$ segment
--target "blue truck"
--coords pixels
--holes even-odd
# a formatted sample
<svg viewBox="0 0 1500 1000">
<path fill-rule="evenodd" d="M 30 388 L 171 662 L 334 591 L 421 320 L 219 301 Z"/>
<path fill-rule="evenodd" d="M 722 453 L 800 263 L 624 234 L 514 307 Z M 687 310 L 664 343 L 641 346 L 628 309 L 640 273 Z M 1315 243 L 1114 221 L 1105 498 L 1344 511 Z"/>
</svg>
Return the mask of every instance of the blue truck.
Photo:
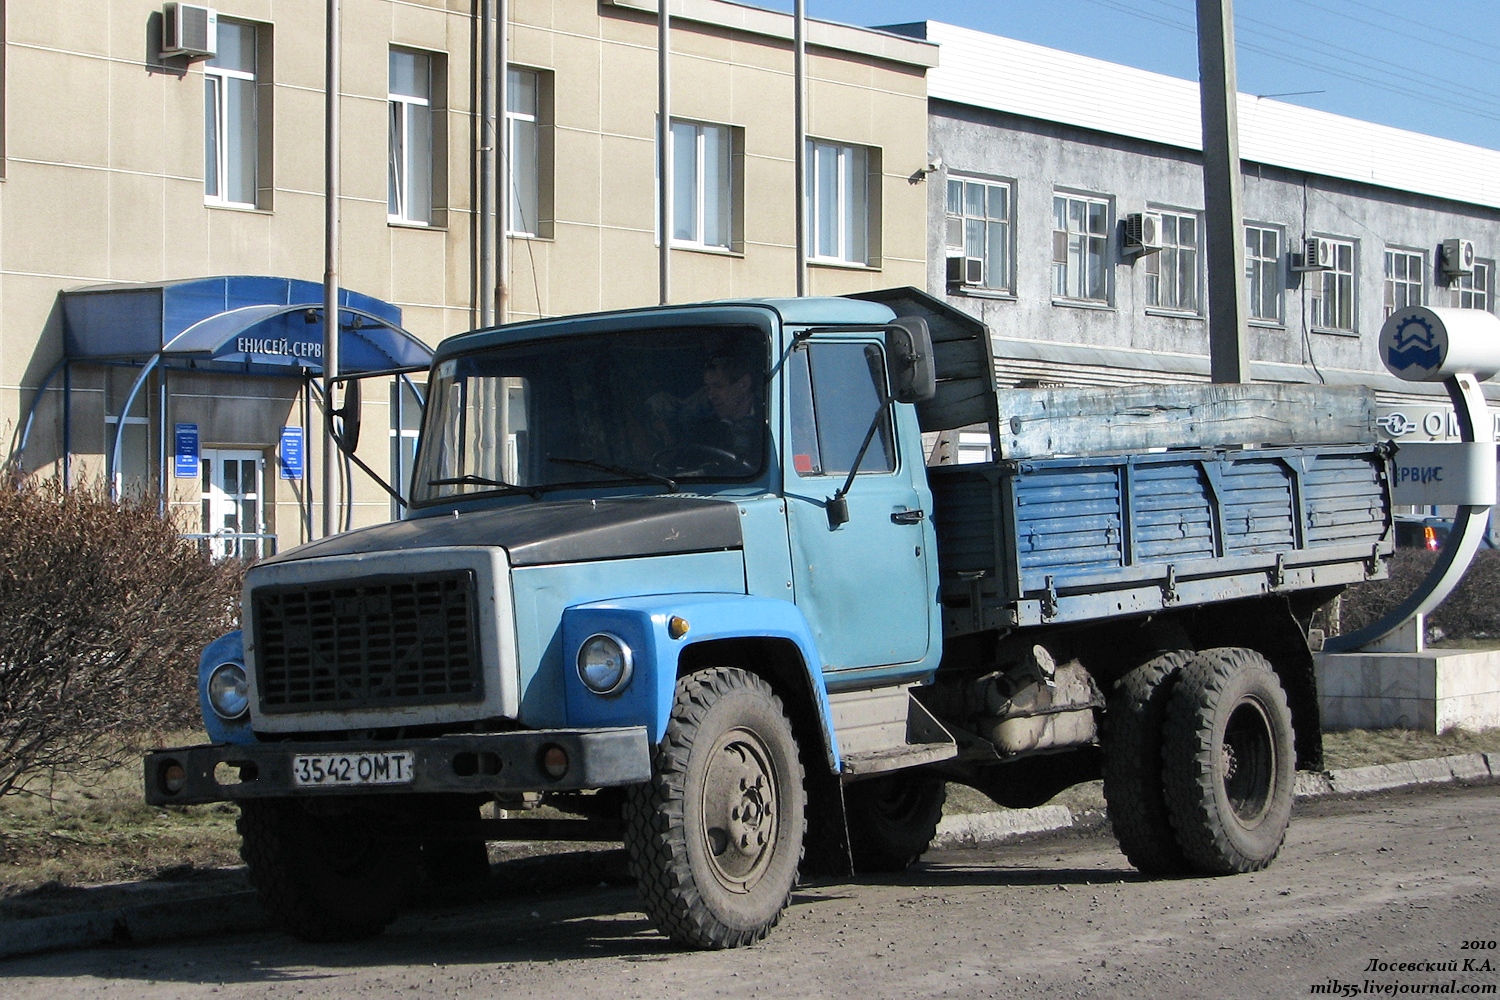
<svg viewBox="0 0 1500 1000">
<path fill-rule="evenodd" d="M 1388 447 L 1376 443 L 1369 392 L 1278 385 L 1000 388 L 985 326 L 915 289 L 849 297 L 714 302 L 542 320 L 465 333 L 441 344 L 428 374 L 422 434 L 403 519 L 314 541 L 254 565 L 243 587 L 241 628 L 203 651 L 198 684 L 210 745 L 158 750 L 145 760 L 145 797 L 159 806 L 235 801 L 250 880 L 281 927 L 306 940 L 345 940 L 380 933 L 419 879 L 459 883 L 487 874 L 487 840 L 623 840 L 648 918 L 685 946 L 722 949 L 758 941 L 776 924 L 800 875 L 902 870 L 929 847 L 951 782 L 967 783 L 1006 807 L 1035 806 L 1075 783 L 1103 777 L 1110 820 L 1126 858 L 1145 873 L 1241 873 L 1266 867 L 1284 843 L 1296 767 L 1321 767 L 1321 737 L 1308 627 L 1313 613 L 1347 585 L 1385 575 L 1393 544 Z M 983 444 L 968 463 L 955 442 Z"/>
</svg>

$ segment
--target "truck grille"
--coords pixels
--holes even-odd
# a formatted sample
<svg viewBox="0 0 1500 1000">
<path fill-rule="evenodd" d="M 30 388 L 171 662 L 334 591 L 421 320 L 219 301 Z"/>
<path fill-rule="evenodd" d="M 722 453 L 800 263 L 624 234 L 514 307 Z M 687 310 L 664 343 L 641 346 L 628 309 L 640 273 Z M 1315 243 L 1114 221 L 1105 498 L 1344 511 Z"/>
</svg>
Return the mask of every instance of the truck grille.
<svg viewBox="0 0 1500 1000">
<path fill-rule="evenodd" d="M 483 680 L 479 650 L 475 575 L 471 571 L 443 572 L 263 587 L 252 591 L 256 676 L 261 711 L 268 714 L 314 711 L 366 709 L 483 700 Z"/>
</svg>

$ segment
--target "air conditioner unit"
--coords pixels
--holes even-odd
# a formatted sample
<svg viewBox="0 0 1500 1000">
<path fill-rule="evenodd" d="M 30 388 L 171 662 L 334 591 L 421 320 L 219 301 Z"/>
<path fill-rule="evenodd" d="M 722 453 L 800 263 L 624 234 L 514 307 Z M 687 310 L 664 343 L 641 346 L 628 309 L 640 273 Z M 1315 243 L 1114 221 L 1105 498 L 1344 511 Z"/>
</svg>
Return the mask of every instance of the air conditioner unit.
<svg viewBox="0 0 1500 1000">
<path fill-rule="evenodd" d="M 210 7 L 183 3 L 165 3 L 163 9 L 163 27 L 161 51 L 162 56 L 213 57 L 217 52 L 217 11 Z"/>
<path fill-rule="evenodd" d="M 1446 277 L 1461 277 L 1473 274 L 1475 262 L 1475 244 L 1471 239 L 1445 239 L 1442 244 L 1441 270 Z"/>
<path fill-rule="evenodd" d="M 983 284 L 984 270 L 984 261 L 980 257 L 952 256 L 947 258 L 947 282 L 950 287 L 959 286 L 978 286 Z"/>
<path fill-rule="evenodd" d="M 1301 261 L 1292 268 L 1297 271 L 1323 271 L 1332 270 L 1334 266 L 1335 248 L 1334 240 L 1318 237 L 1308 237 L 1304 240 Z"/>
<path fill-rule="evenodd" d="M 1127 252 L 1138 254 L 1154 253 L 1162 249 L 1161 237 L 1162 225 L 1161 214 L 1152 212 L 1126 214 L 1124 222 L 1124 245 Z"/>
</svg>

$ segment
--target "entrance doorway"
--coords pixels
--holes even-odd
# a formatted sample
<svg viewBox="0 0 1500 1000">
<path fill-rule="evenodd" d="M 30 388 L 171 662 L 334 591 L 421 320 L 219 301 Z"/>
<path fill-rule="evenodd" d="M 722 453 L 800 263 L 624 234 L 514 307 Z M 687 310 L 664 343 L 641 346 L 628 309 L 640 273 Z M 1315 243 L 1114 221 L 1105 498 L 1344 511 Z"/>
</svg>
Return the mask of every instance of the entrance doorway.
<svg viewBox="0 0 1500 1000">
<path fill-rule="evenodd" d="M 262 557 L 266 531 L 263 518 L 264 455 L 258 451 L 203 449 L 200 457 L 202 485 L 201 499 L 203 527 L 210 553 L 214 559 L 233 557 L 251 559 Z"/>
</svg>

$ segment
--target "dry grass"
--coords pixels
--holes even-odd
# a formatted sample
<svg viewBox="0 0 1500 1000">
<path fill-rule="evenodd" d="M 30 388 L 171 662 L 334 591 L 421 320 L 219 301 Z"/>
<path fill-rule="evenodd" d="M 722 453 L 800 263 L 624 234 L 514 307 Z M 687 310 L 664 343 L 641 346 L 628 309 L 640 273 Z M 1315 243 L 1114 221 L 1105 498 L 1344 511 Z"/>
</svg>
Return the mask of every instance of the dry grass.
<svg viewBox="0 0 1500 1000">
<path fill-rule="evenodd" d="M 239 864 L 238 839 L 234 829 L 238 808 L 225 803 L 168 810 L 146 805 L 142 799 L 140 758 L 85 783 L 58 776 L 33 786 L 37 793 L 0 797 L 0 900 L 48 888 L 155 878 L 186 878 L 197 872 Z M 199 742 L 202 734 L 171 742 Z"/>
<path fill-rule="evenodd" d="M 1439 735 L 1404 729 L 1364 730 L 1357 729 L 1324 734 L 1325 766 L 1331 769 L 1339 769 L 1398 762 L 1477 752 L 1500 752 L 1500 728 L 1474 732 L 1453 728 Z"/>
</svg>

